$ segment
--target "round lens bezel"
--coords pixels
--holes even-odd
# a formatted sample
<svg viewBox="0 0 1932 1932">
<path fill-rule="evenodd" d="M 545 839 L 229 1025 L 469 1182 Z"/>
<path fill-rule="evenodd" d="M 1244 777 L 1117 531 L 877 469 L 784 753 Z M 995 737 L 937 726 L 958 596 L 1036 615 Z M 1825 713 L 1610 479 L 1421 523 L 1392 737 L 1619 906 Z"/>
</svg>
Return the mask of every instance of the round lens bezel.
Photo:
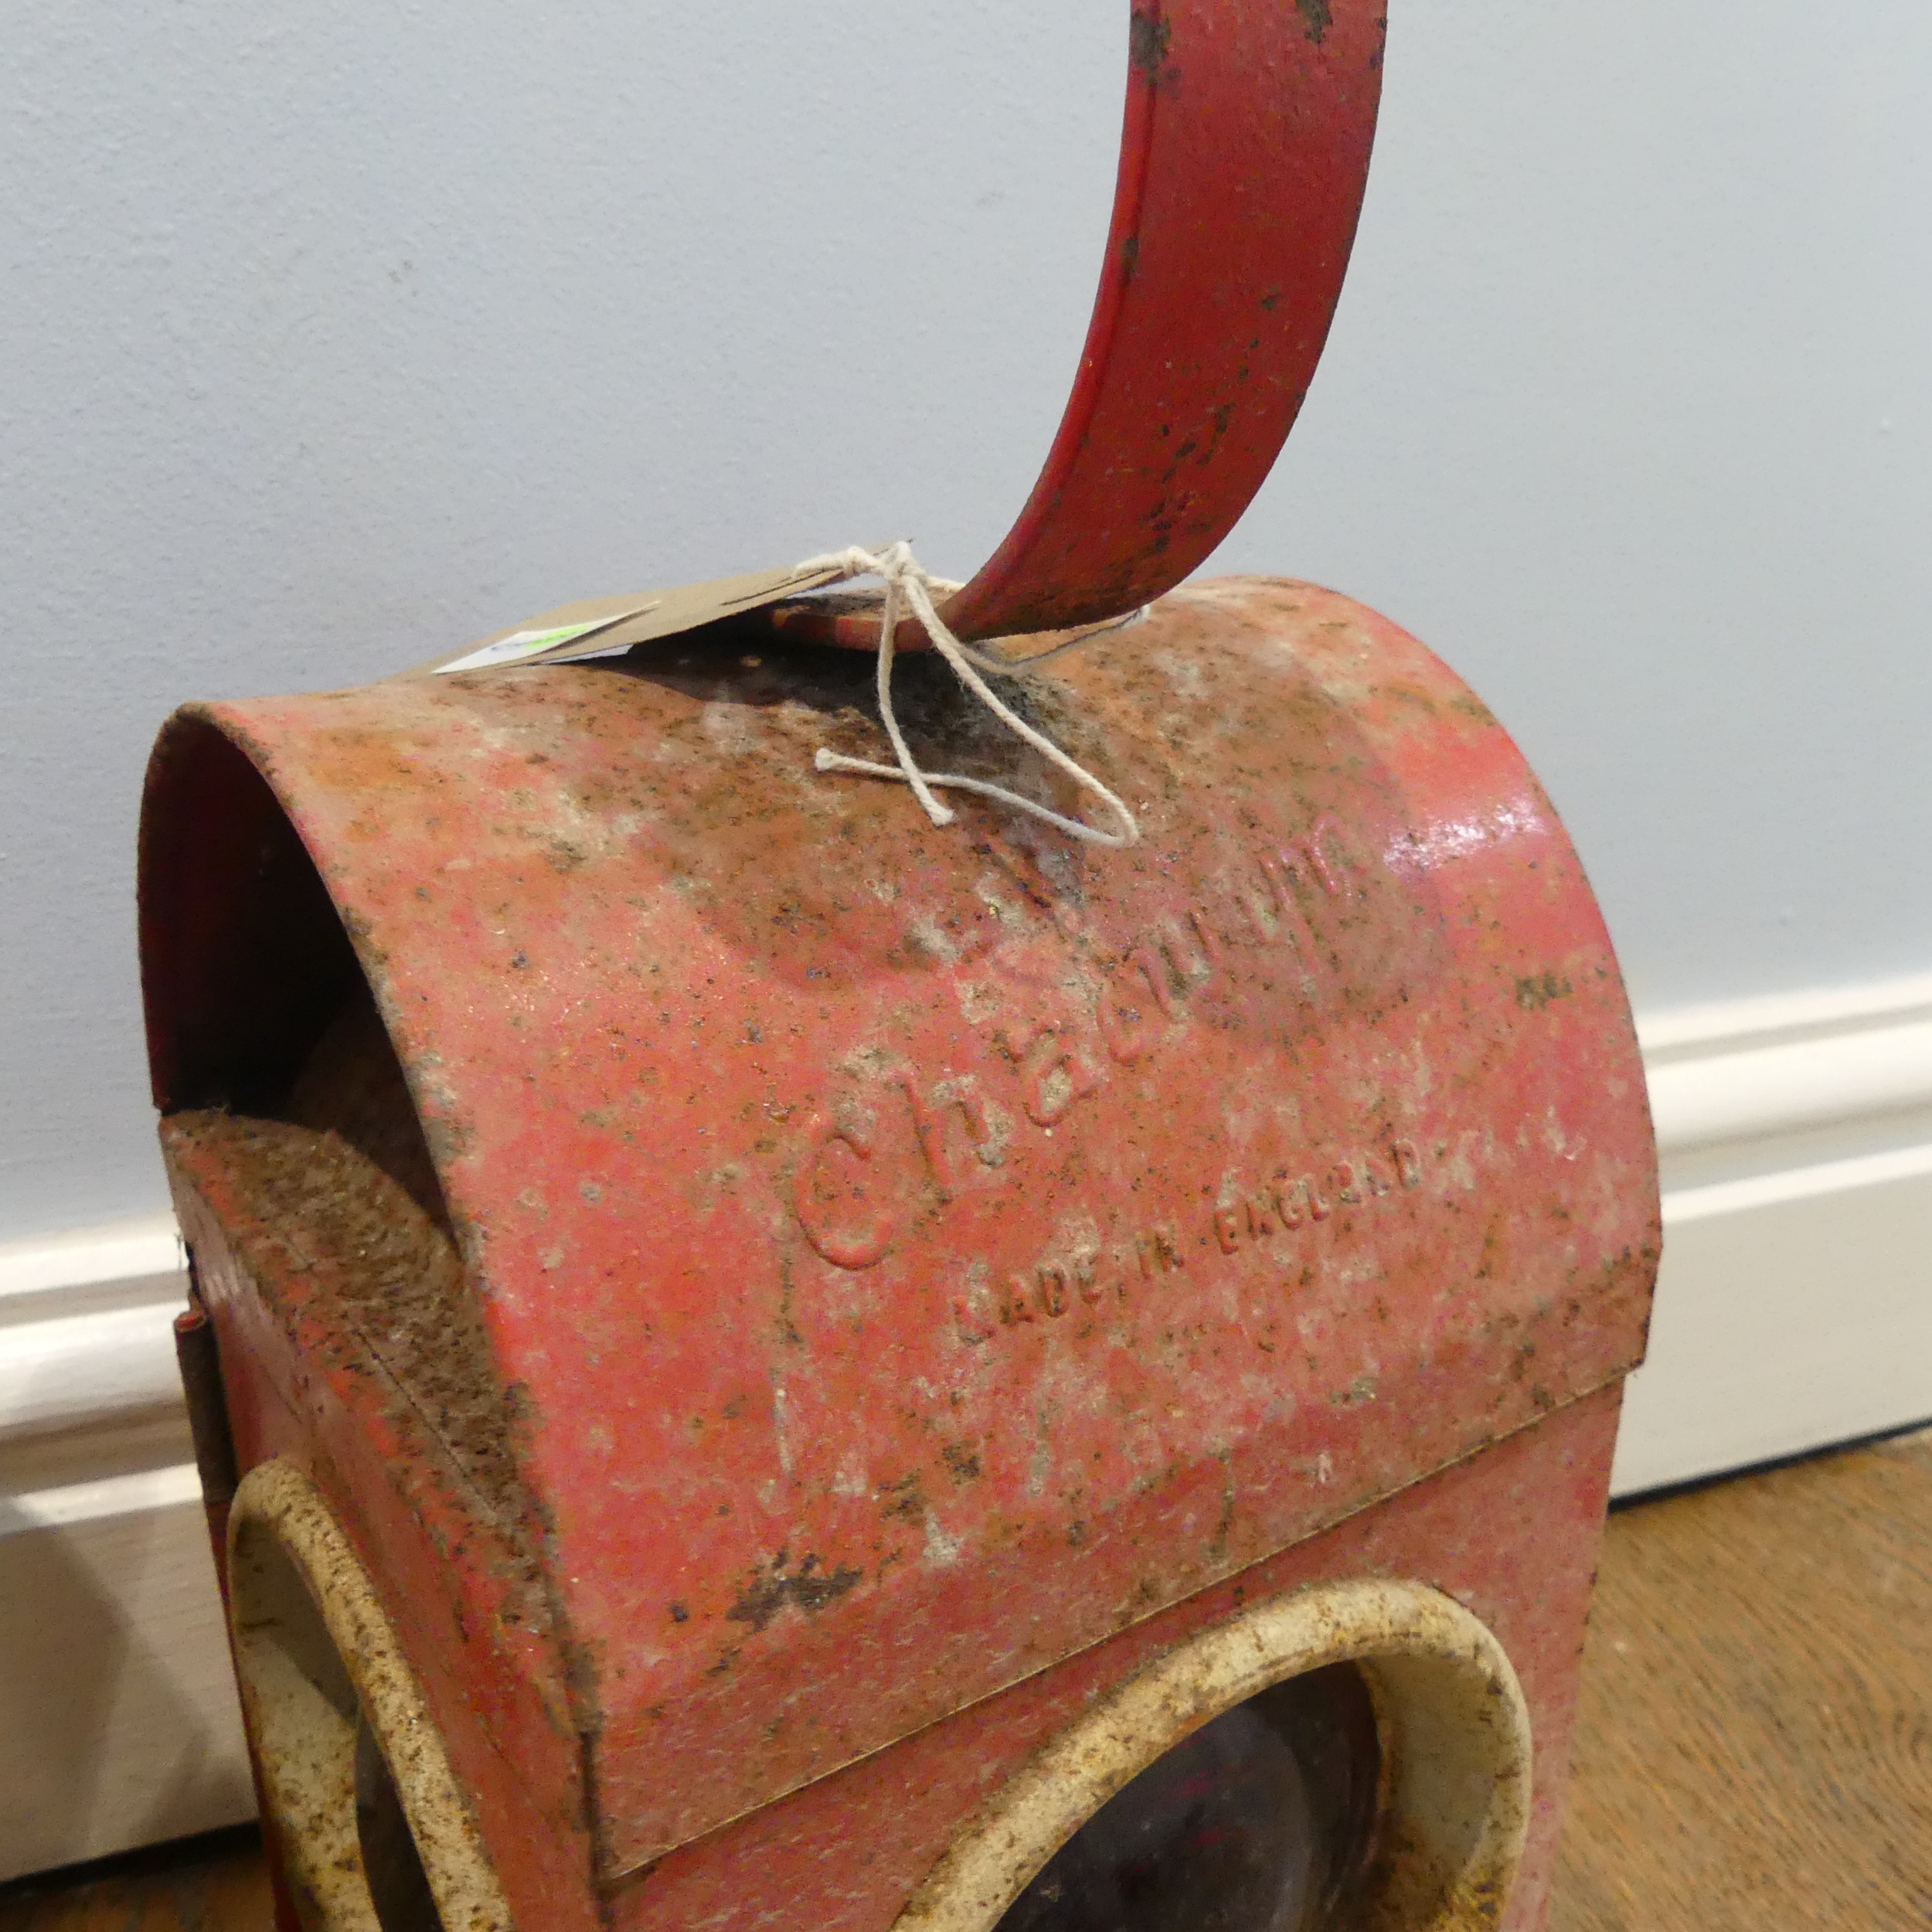
<svg viewBox="0 0 1932 1932">
<path fill-rule="evenodd" d="M 373 1735 L 443 1923 L 474 1932 L 514 1932 L 511 1913 L 419 1686 L 369 1576 L 319 1491 L 293 1463 L 277 1459 L 251 1469 L 237 1488 L 229 1522 L 230 1616 L 238 1680 L 270 1828 L 303 1923 L 316 1932 L 401 1932 L 386 1922 L 363 1869 L 358 1803 L 358 1736 Z"/>
<path fill-rule="evenodd" d="M 1033 1876 L 1110 1798 L 1199 1726 L 1274 1685 L 1329 1664 L 1354 1663 L 1368 1681 L 1380 1721 L 1384 1766 L 1376 1849 L 1349 1904 L 1353 1932 L 1441 1932 L 1492 1920 L 1508 1893 L 1522 1859 L 1529 1816 L 1533 1756 L 1529 1712 L 1515 1672 L 1496 1637 L 1471 1612 L 1427 1584 L 1400 1579 L 1366 1578 L 1320 1585 L 1255 1604 L 1183 1640 L 1146 1664 L 1054 1737 L 968 1822 L 895 1921 L 894 1932 L 992 1932 Z"/>
</svg>

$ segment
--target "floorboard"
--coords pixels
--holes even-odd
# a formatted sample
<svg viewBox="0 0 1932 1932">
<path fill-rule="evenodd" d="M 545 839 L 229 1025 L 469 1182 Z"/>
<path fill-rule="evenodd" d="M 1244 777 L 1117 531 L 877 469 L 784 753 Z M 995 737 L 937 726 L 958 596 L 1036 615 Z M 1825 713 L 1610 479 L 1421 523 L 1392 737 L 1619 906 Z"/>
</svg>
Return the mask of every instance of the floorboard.
<svg viewBox="0 0 1932 1932">
<path fill-rule="evenodd" d="M 252 1825 L 187 1840 L 58 1873 L 17 1880 L 0 1888 L 0 1932 L 270 1932 L 273 1911 L 257 1832 Z"/>
<path fill-rule="evenodd" d="M 1549 1932 L 1879 1932 L 1932 1926 L 1932 1439 L 1923 1436 L 1755 1474 L 1620 1512 L 1611 1519 L 1589 1637 L 1573 1784 Z"/>
</svg>

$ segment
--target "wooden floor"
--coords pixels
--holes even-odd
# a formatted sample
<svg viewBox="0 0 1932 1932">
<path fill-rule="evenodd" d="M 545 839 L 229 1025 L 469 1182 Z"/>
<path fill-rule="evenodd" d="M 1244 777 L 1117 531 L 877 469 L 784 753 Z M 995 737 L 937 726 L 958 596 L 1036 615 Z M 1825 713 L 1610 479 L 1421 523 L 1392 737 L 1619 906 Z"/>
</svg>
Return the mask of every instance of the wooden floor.
<svg viewBox="0 0 1932 1932">
<path fill-rule="evenodd" d="M 270 1902 L 257 1833 L 248 1826 L 60 1873 L 0 1886 L 0 1932 L 267 1932 L 273 1922 Z"/>
<path fill-rule="evenodd" d="M 1750 1476 L 1621 1512 L 1612 1519 L 1588 1640 L 1579 1741 L 1553 1932 L 1900 1932 L 1932 1927 L 1932 1436 L 1922 1436 Z"/>
<path fill-rule="evenodd" d="M 1591 1628 L 1570 1819 L 1549 1932 L 1896 1932 L 1932 1927 L 1932 1435 L 1790 1465 L 1621 1511 L 1611 1520 Z M 257 1844 L 244 1832 L 0 1889 L 0 1932 L 266 1932 L 270 1913 Z"/>
</svg>

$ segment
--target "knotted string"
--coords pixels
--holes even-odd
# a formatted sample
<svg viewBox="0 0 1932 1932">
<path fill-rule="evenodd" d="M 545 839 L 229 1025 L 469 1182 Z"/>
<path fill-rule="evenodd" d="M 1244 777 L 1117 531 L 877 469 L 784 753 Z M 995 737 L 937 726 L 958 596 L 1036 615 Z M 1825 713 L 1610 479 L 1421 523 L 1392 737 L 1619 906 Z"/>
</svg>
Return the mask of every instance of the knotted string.
<svg viewBox="0 0 1932 1932">
<path fill-rule="evenodd" d="M 1080 634 L 1029 658 L 1007 662 L 972 651 L 955 636 L 937 614 L 932 593 L 949 594 L 960 587 L 926 572 L 903 540 L 875 553 L 857 546 L 811 559 L 798 566 L 800 573 L 837 570 L 842 577 L 878 576 L 886 584 L 876 674 L 881 718 L 897 761 L 896 767 L 846 757 L 821 747 L 815 752 L 815 768 L 822 772 L 842 771 L 906 782 L 935 826 L 951 824 L 957 815 L 934 795 L 936 787 L 960 789 L 996 800 L 1044 821 L 1070 837 L 1098 845 L 1119 849 L 1138 842 L 1138 825 L 1126 804 L 1079 763 L 1014 713 L 987 684 L 981 672 L 1022 675 L 1045 661 L 1095 637 L 1138 621 L 1144 610 Z M 1002 723 L 1104 804 L 1118 821 L 1118 831 L 1107 831 L 1062 814 L 1006 787 L 962 774 L 925 771 L 913 758 L 897 721 L 891 695 L 891 674 L 902 604 L 909 609 L 960 679 Z"/>
</svg>

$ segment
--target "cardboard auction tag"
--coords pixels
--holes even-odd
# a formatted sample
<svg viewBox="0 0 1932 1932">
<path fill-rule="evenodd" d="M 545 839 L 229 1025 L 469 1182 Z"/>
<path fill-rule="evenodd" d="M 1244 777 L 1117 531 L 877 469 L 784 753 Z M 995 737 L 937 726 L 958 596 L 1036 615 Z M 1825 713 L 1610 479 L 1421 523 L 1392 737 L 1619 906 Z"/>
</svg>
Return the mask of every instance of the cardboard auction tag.
<svg viewBox="0 0 1932 1932">
<path fill-rule="evenodd" d="M 726 617 L 738 615 L 838 581 L 845 573 L 837 566 L 802 571 L 796 568 L 767 570 L 631 596 L 586 600 L 558 607 L 461 650 L 417 667 L 402 675 L 441 675 L 514 665 L 562 662 L 635 645 L 669 638 Z"/>
</svg>

